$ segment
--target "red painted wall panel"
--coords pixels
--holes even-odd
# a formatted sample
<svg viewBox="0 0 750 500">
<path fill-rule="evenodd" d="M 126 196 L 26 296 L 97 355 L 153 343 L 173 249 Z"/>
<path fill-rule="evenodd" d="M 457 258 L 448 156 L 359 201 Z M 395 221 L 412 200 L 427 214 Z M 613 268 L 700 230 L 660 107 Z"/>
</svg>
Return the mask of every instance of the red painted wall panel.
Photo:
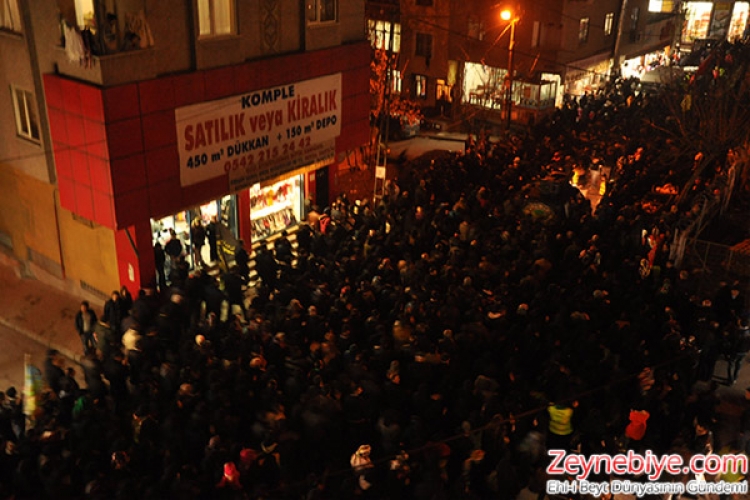
<svg viewBox="0 0 750 500">
<path fill-rule="evenodd" d="M 148 205 L 148 188 L 143 188 L 138 190 L 122 194 L 114 198 L 114 204 L 117 221 L 119 228 L 149 220 Z"/>
<path fill-rule="evenodd" d="M 70 153 L 71 163 L 72 167 L 73 179 L 77 184 L 89 187 L 91 186 L 91 181 L 88 166 L 88 159 L 84 151 L 73 149 Z"/>
<path fill-rule="evenodd" d="M 69 210 L 75 212 L 75 184 L 73 180 L 68 178 L 58 176 L 58 187 L 60 198 L 60 205 Z"/>
<path fill-rule="evenodd" d="M 67 124 L 66 126 L 65 112 L 61 110 L 53 108 L 48 108 L 48 114 L 50 126 L 50 133 L 54 139 L 54 143 L 58 145 L 67 145 L 68 143 Z"/>
<path fill-rule="evenodd" d="M 70 158 L 70 149 L 66 146 L 61 146 L 56 148 L 54 155 L 57 173 L 58 177 L 62 177 L 72 181 L 73 177 L 73 171 Z"/>
<path fill-rule="evenodd" d="M 182 192 L 178 189 L 174 189 L 174 182 L 171 180 L 167 180 L 160 183 L 148 185 L 149 203 L 149 212 L 153 218 L 159 218 L 174 214 L 173 206 L 182 206 Z"/>
<path fill-rule="evenodd" d="M 174 186 L 179 186 L 180 182 L 179 175 L 179 158 L 176 147 L 173 143 L 169 145 L 158 149 L 148 150 L 146 153 L 146 174 L 149 184 L 156 184 L 168 179 L 172 181 Z"/>
<path fill-rule="evenodd" d="M 207 101 L 218 99 L 230 96 L 235 93 L 234 82 L 234 71 L 232 66 L 209 70 L 204 72 L 205 90 L 205 95 L 204 99 Z"/>
<path fill-rule="evenodd" d="M 174 94 L 174 107 L 180 107 L 204 101 L 205 87 L 205 82 L 200 73 L 185 74 L 167 77 L 172 83 Z"/>
<path fill-rule="evenodd" d="M 94 216 L 93 199 L 91 189 L 83 184 L 77 183 L 75 186 L 76 208 L 75 213 L 89 220 L 94 220 Z"/>
<path fill-rule="evenodd" d="M 109 159 L 109 154 L 106 132 L 106 128 L 104 124 L 99 122 L 93 121 L 88 119 L 84 119 L 83 124 L 84 129 L 85 147 L 86 151 L 91 155 L 104 159 Z"/>
<path fill-rule="evenodd" d="M 140 106 L 140 110 L 142 114 L 147 114 L 159 111 L 169 110 L 174 108 L 174 95 L 173 80 L 168 78 L 162 78 L 160 79 L 150 80 L 138 83 L 138 87 Z"/>
<path fill-rule="evenodd" d="M 111 180 L 110 163 L 106 160 L 93 156 L 89 155 L 87 159 L 89 168 L 89 173 L 91 180 L 91 186 L 93 190 L 100 193 L 111 197 L 113 192 Z M 113 227 L 112 225 L 108 225 L 108 227 Z"/>
<path fill-rule="evenodd" d="M 100 89 L 86 85 L 79 85 L 78 88 L 81 101 L 81 107 L 82 115 L 87 119 L 101 123 L 105 122 L 103 101 Z"/>
<path fill-rule="evenodd" d="M 61 84 L 61 88 L 63 103 L 63 108 L 72 114 L 79 116 L 82 116 L 81 100 L 79 90 L 80 85 L 77 81 L 65 79 L 62 79 Z"/>
<path fill-rule="evenodd" d="M 65 121 L 68 137 L 68 144 L 75 148 L 86 148 L 86 141 L 82 117 L 72 114 L 69 110 L 65 116 Z"/>
<path fill-rule="evenodd" d="M 148 184 L 146 177 L 145 157 L 141 154 L 136 154 L 125 158 L 118 158 L 111 161 L 111 175 L 113 190 L 113 194 L 117 197 L 124 195 L 136 190 L 145 188 Z M 143 204 L 147 203 L 146 199 Z"/>
<path fill-rule="evenodd" d="M 176 145 L 177 141 L 174 110 L 169 110 L 142 116 L 142 122 L 143 138 L 145 151 L 149 151 L 168 145 L 176 149 Z"/>
<path fill-rule="evenodd" d="M 114 210 L 112 198 L 111 196 L 95 190 L 92 190 L 92 195 L 94 211 L 94 220 L 108 227 L 113 227 L 115 223 L 114 216 Z"/>
<path fill-rule="evenodd" d="M 151 285 L 155 280 L 154 271 L 154 259 L 150 235 L 150 222 L 146 221 L 115 231 L 115 243 L 118 259 L 118 268 L 121 286 L 126 286 L 135 299 L 139 289 Z"/>
<path fill-rule="evenodd" d="M 106 122 L 109 123 L 125 119 L 138 117 L 140 113 L 138 90 L 137 84 L 129 84 L 121 86 L 109 88 L 103 91 L 103 99 Z"/>
<path fill-rule="evenodd" d="M 143 141 L 141 125 L 141 120 L 138 118 L 133 118 L 107 124 L 107 134 L 109 147 L 110 157 L 114 159 L 129 156 L 143 151 Z"/>
</svg>

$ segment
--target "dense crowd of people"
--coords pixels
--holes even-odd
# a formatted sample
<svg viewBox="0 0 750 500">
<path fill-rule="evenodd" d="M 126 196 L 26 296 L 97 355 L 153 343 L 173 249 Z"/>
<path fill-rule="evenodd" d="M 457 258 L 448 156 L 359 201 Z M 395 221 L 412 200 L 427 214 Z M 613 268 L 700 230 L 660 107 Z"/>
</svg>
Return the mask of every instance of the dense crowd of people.
<svg viewBox="0 0 750 500">
<path fill-rule="evenodd" d="M 236 269 L 228 271 L 221 282 L 199 269 L 188 275 L 173 275 L 170 287 L 143 289 L 134 300 L 115 292 L 99 319 L 84 305 L 77 325 L 88 350 L 81 363 L 86 386 L 80 388 L 58 354 L 52 351 L 44 367 L 46 389 L 31 427 L 24 428 L 21 410 L 6 403 L 0 433 L 6 446 L 0 457 L 0 495 L 17 498 L 448 499 L 543 497 L 547 448 L 612 453 L 629 449 L 699 453 L 746 446 L 744 441 L 716 443 L 714 366 L 722 355 L 732 355 L 732 370 L 739 370 L 750 344 L 743 292 L 734 282 L 708 297 L 694 296 L 694 276 L 672 262 L 673 230 L 696 216 L 688 205 L 647 209 L 643 197 L 656 185 L 679 185 L 685 173 L 653 168 L 669 143 L 641 122 L 659 103 L 621 80 L 605 92 L 568 102 L 548 121 L 497 145 L 480 136 L 461 154 L 444 153 L 403 166 L 381 201 L 350 203 L 345 195 L 296 231 L 297 248 L 267 249 L 254 256 L 260 280 L 250 300 L 243 302 Z M 591 172 L 605 165 L 612 167 L 605 193 L 595 212 L 579 191 L 565 188 L 575 167 Z M 709 191 L 722 169 L 709 171 L 700 184 Z M 708 389 L 694 393 L 695 382 L 703 381 Z M 729 371 L 727 384 L 737 379 L 738 371 Z M 530 202 L 546 209 L 528 210 Z"/>
</svg>

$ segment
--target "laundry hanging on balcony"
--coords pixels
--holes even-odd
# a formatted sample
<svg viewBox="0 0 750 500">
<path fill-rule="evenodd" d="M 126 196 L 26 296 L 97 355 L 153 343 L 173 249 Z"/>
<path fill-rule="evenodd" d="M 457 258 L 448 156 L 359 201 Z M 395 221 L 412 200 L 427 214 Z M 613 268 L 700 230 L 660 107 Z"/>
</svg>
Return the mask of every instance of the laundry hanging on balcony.
<svg viewBox="0 0 750 500">
<path fill-rule="evenodd" d="M 126 49 L 144 49 L 154 45 L 154 41 L 150 27 L 147 21 L 143 9 L 136 13 L 129 13 L 125 15 L 125 37 Z"/>
</svg>

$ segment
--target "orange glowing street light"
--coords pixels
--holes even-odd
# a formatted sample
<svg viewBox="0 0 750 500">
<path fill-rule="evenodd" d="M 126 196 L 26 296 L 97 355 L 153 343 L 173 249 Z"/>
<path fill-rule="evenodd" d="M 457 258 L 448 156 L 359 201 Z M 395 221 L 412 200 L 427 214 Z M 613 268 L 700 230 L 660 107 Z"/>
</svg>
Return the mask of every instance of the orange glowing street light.
<svg viewBox="0 0 750 500">
<path fill-rule="evenodd" d="M 514 17 L 513 12 L 508 9 L 503 9 L 500 14 L 501 19 L 506 22 L 510 22 L 510 35 L 507 78 L 508 82 L 505 99 L 507 118 L 507 129 L 510 130 L 511 122 L 512 91 L 513 79 L 513 61 L 515 41 L 515 25 L 518 19 Z"/>
</svg>

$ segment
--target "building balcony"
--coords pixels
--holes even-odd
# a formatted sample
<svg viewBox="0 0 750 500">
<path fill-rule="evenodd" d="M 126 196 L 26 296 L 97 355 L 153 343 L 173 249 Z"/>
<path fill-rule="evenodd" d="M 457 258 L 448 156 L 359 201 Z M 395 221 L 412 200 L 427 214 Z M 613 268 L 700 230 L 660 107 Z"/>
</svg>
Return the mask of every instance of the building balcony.
<svg viewBox="0 0 750 500">
<path fill-rule="evenodd" d="M 70 61 L 64 47 L 56 47 L 55 52 L 55 65 L 59 74 L 90 83 L 105 87 L 113 86 L 155 78 L 157 74 L 157 68 L 154 47 L 120 52 L 114 54 L 97 56 L 92 54 L 87 60 L 75 61 Z"/>
</svg>

